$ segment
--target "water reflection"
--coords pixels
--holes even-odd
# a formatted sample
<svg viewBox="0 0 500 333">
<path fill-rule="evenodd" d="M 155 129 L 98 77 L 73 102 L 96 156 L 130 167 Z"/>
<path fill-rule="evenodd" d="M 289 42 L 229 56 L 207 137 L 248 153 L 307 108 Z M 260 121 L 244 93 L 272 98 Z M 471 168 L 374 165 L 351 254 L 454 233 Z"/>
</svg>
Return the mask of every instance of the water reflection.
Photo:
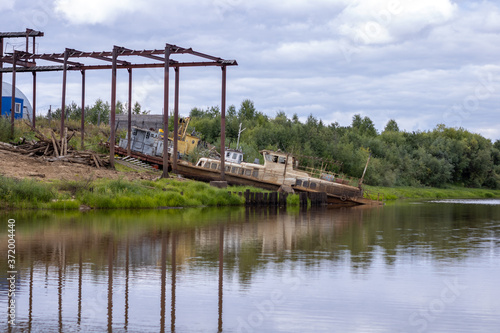
<svg viewBox="0 0 500 333">
<path fill-rule="evenodd" d="M 430 288 L 443 284 L 436 276 L 440 274 L 459 274 L 471 265 L 469 261 L 498 263 L 500 255 L 500 210 L 498 206 L 486 206 L 425 203 L 420 205 L 393 206 L 372 208 L 324 209 L 291 213 L 270 210 L 220 209 L 202 209 L 179 211 L 94 212 L 86 213 L 21 213 L 15 216 L 17 221 L 18 309 L 17 325 L 23 330 L 60 331 L 162 331 L 297 331 L 318 326 L 318 331 L 339 327 L 341 331 L 353 330 L 346 320 L 361 314 L 343 313 L 342 307 L 361 308 L 386 285 L 379 282 L 391 279 L 391 288 L 422 288 L 415 279 L 400 270 L 411 270 L 415 276 L 424 276 L 434 269 L 440 273 L 428 281 Z M 415 330 L 407 318 L 422 305 L 411 298 L 384 303 L 387 314 L 367 315 L 373 325 L 386 330 L 409 328 Z M 0 307 L 6 306 L 6 287 L 1 284 Z M 393 308 L 408 311 L 395 320 L 390 313 Z M 381 305 L 375 301 L 367 313 L 373 313 Z M 0 325 L 0 329 L 14 331 L 12 327 Z M 485 273 L 491 274 L 491 267 L 486 264 Z M 369 287 L 359 283 L 374 280 Z M 356 290 L 367 287 L 363 295 Z M 347 295 L 340 286 L 352 292 Z M 498 290 L 493 288 L 492 293 L 498 295 Z M 490 305 L 494 311 L 500 306 Z"/>
</svg>

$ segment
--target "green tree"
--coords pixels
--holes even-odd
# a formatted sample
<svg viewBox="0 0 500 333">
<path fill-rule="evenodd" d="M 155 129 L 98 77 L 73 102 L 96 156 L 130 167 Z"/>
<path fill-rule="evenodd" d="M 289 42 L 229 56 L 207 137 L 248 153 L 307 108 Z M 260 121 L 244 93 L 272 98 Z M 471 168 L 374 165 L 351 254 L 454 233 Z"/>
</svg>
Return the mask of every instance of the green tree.
<svg viewBox="0 0 500 333">
<path fill-rule="evenodd" d="M 387 123 L 384 129 L 384 132 L 399 132 L 399 128 L 397 123 L 394 119 L 390 119 Z"/>
<path fill-rule="evenodd" d="M 238 111 L 238 117 L 240 121 L 245 120 L 251 120 L 255 117 L 256 113 L 256 110 L 253 101 L 247 99 L 242 102 L 239 110 Z"/>
</svg>

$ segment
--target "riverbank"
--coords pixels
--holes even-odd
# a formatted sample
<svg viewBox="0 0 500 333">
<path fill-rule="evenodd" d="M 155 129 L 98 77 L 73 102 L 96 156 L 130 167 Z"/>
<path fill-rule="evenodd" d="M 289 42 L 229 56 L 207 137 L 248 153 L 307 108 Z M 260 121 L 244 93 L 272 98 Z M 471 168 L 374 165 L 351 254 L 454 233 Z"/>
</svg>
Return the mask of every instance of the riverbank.
<svg viewBox="0 0 500 333">
<path fill-rule="evenodd" d="M 26 178 L 19 179 L 0 175 L 0 209 L 59 209 L 63 210 L 92 209 L 130 209 L 214 206 L 228 206 L 245 205 L 244 198 L 230 193 L 243 192 L 249 187 L 235 187 L 231 186 L 226 189 L 215 188 L 206 183 L 181 178 L 153 179 L 129 179 L 125 177 L 129 172 L 120 171 L 121 177 L 115 179 L 97 178 L 91 175 L 68 180 L 41 180 Z M 388 202 L 406 199 L 480 198 L 500 198 L 500 190 L 478 189 L 455 187 L 445 189 L 404 187 L 394 188 L 364 186 L 372 199 L 380 199 Z M 287 201 L 287 206 L 299 206 L 298 195 L 290 195 Z M 266 191 L 252 188 L 251 191 Z"/>
<path fill-rule="evenodd" d="M 0 209 L 54 209 L 105 208 L 147 208 L 244 205 L 244 199 L 234 195 L 229 195 L 227 191 L 236 192 L 243 192 L 248 188 L 238 187 L 225 190 L 211 187 L 207 184 L 193 181 L 171 179 L 153 180 L 158 178 L 159 174 L 131 169 L 117 164 L 115 170 L 102 168 L 98 169 L 88 166 L 59 162 L 50 162 L 0 149 Z M 380 199 L 388 202 L 403 199 L 481 198 L 500 198 L 500 190 L 482 189 L 473 189 L 461 187 L 433 188 L 398 187 L 394 188 L 365 186 L 366 192 L 374 200 Z M 299 206 L 298 195 L 288 197 L 287 206 Z M 253 192 L 261 190 L 251 188 Z"/>
<path fill-rule="evenodd" d="M 240 205 L 244 204 L 244 199 L 236 195 L 229 194 L 228 190 L 212 187 L 205 183 L 175 179 L 143 180 L 139 179 L 129 180 L 123 178 L 115 179 L 95 179 L 91 177 L 78 180 L 64 180 L 47 182 L 30 179 L 17 179 L 0 176 L 0 201 L 2 208 L 21 209 L 83 209 L 148 208 L 185 207 L 206 206 L 221 206 Z M 233 191 L 242 189 L 229 189 Z"/>
<path fill-rule="evenodd" d="M 479 188 L 468 188 L 456 186 L 447 188 L 413 187 L 394 187 L 392 188 L 386 187 L 364 186 L 364 187 L 372 199 L 377 199 L 377 193 L 380 193 L 380 198 L 382 198 L 386 201 L 390 201 L 406 199 L 470 199 L 493 198 L 500 198 L 500 190 L 485 189 Z"/>
</svg>

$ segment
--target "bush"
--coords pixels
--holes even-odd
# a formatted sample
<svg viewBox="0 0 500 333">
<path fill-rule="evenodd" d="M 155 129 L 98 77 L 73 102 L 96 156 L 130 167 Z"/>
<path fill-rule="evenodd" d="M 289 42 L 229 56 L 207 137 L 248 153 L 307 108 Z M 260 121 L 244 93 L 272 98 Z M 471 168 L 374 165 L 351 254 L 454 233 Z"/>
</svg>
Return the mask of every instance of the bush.
<svg viewBox="0 0 500 333">
<path fill-rule="evenodd" d="M 56 197 L 56 193 L 50 185 L 38 182 L 31 179 L 25 179 L 21 180 L 5 177 L 0 175 L 0 200 L 4 201 L 8 204 L 31 203 L 35 205 L 39 203 L 48 202 Z"/>
</svg>

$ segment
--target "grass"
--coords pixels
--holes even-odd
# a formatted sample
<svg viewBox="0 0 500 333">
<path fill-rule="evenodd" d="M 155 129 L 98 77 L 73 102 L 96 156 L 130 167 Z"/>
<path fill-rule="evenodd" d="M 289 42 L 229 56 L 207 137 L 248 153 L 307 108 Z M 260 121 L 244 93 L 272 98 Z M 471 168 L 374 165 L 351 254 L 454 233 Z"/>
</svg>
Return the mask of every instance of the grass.
<svg viewBox="0 0 500 333">
<path fill-rule="evenodd" d="M 255 192 L 269 192 L 264 190 L 240 186 L 231 186 L 226 189 L 215 188 L 206 183 L 188 180 L 168 179 L 161 179 L 156 181 L 144 180 L 138 180 L 130 181 L 122 179 L 113 180 L 105 179 L 94 180 L 90 177 L 78 180 L 62 181 L 48 183 L 29 179 L 21 180 L 0 176 L 0 206 L 7 208 L 46 209 L 77 209 L 82 205 L 98 209 L 127 209 L 150 208 L 177 207 L 226 206 L 244 205 L 245 201 L 244 197 L 230 193 L 244 192 L 248 189 Z M 294 207 L 299 207 L 299 195 L 289 195 L 287 199 L 287 206 Z"/>
<path fill-rule="evenodd" d="M 156 181 L 142 180 L 129 181 L 122 179 L 112 180 L 106 179 L 94 180 L 90 178 L 86 179 L 48 183 L 30 179 L 21 180 L 0 176 L 0 207 L 5 208 L 32 209 L 37 208 L 70 210 L 77 209 L 82 205 L 100 209 L 123 209 L 179 207 L 224 206 L 244 205 L 244 198 L 230 193 L 244 192 L 248 189 L 255 192 L 267 192 L 250 187 L 236 186 L 231 186 L 226 189 L 215 188 L 206 183 L 188 180 L 168 179 L 161 179 Z M 436 188 L 425 188 L 403 187 L 391 188 L 366 186 L 366 195 L 373 199 L 377 199 L 377 194 L 381 194 L 380 199 L 388 200 L 411 199 L 473 198 L 500 198 L 500 190 L 474 189 L 459 187 L 452 187 L 444 189 Z M 289 195 L 287 199 L 287 207 L 299 207 L 299 195 Z"/>
<path fill-rule="evenodd" d="M 365 195 L 372 199 L 377 200 L 377 193 L 381 193 L 380 198 L 386 200 L 411 199 L 432 199 L 455 198 L 467 199 L 468 198 L 500 198 L 500 190 L 466 188 L 462 187 L 454 186 L 447 188 L 412 187 L 395 187 L 393 188 L 385 187 L 364 186 L 367 191 Z"/>
<path fill-rule="evenodd" d="M 227 190 L 212 187 L 205 183 L 190 181 L 181 181 L 174 179 L 161 179 L 157 181 L 128 181 L 121 179 L 117 180 L 102 180 L 94 182 L 92 187 L 92 191 L 83 191 L 76 194 L 76 199 L 83 204 L 95 208 L 149 208 L 172 207 L 219 206 L 242 205 L 244 199 L 234 195 L 229 194 Z"/>
<path fill-rule="evenodd" d="M 6 177 L 0 175 L 0 207 L 11 208 L 13 207 L 18 208 L 38 208 L 56 198 L 57 194 L 54 188 L 49 184 L 43 183 L 30 179 L 24 179 L 20 180 Z"/>
</svg>

